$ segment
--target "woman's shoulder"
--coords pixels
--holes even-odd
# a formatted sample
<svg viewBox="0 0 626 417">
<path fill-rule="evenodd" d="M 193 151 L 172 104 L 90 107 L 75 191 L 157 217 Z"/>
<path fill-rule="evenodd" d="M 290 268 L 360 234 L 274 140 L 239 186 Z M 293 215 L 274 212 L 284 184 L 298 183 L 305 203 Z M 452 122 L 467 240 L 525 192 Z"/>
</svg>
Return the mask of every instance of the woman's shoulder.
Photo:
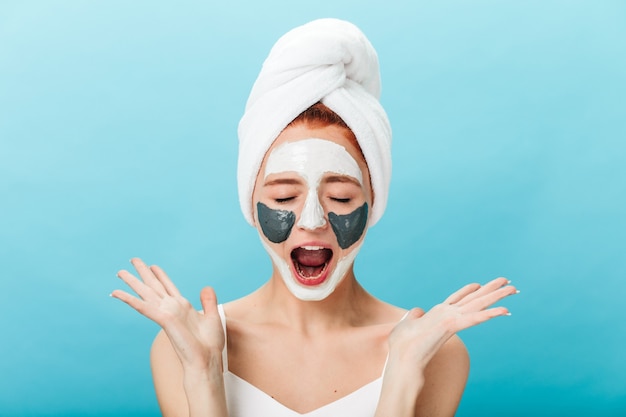
<svg viewBox="0 0 626 417">
<path fill-rule="evenodd" d="M 180 364 L 176 353 L 165 331 L 161 329 L 157 334 L 153 341 L 151 348 L 150 355 L 151 364 L 153 371 L 165 368 L 167 373 L 178 369 Z"/>
<path fill-rule="evenodd" d="M 465 370 L 469 371 L 469 355 L 465 345 L 459 336 L 455 334 L 443 345 L 433 359 L 437 358 L 437 360 L 450 366 L 450 362 L 456 362 L 456 364 L 453 368 L 457 370 Z"/>
<path fill-rule="evenodd" d="M 447 340 L 430 361 L 425 371 L 425 375 L 427 379 L 436 380 L 455 380 L 464 387 L 469 371 L 469 364 L 470 366 L 469 355 L 466 346 L 458 335 L 454 335 Z"/>
<path fill-rule="evenodd" d="M 153 342 L 150 355 L 150 360 L 156 396 L 163 415 L 179 415 L 178 413 L 187 408 L 186 396 L 183 387 L 183 372 L 181 364 L 168 337 L 164 331 L 160 330 Z"/>
<path fill-rule="evenodd" d="M 369 311 L 374 319 L 382 324 L 396 324 L 405 318 L 409 310 L 392 304 L 372 296 L 373 301 L 370 305 Z"/>
<path fill-rule="evenodd" d="M 425 383 L 416 405 L 420 415 L 434 415 L 433 410 L 445 411 L 440 415 L 453 415 L 459 404 L 468 378 L 470 362 L 468 352 L 460 337 L 453 335 L 439 350 L 431 360 L 424 371 Z"/>
</svg>

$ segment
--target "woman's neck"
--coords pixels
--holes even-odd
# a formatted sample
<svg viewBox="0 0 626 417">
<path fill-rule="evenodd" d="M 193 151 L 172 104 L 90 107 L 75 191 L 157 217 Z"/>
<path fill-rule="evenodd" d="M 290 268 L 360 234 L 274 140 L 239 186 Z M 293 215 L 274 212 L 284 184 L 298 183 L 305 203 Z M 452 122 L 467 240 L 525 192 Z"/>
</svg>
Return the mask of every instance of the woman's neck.
<svg viewBox="0 0 626 417">
<path fill-rule="evenodd" d="M 279 274 L 275 272 L 270 280 L 255 293 L 255 301 L 261 308 L 256 310 L 264 312 L 264 319 L 283 324 L 303 333 L 312 333 L 359 325 L 364 321 L 363 313 L 366 307 L 376 300 L 368 293 L 363 288 L 355 279 L 353 271 L 349 270 L 343 280 L 329 296 L 319 301 L 303 301 L 297 298 L 290 292 Z"/>
</svg>

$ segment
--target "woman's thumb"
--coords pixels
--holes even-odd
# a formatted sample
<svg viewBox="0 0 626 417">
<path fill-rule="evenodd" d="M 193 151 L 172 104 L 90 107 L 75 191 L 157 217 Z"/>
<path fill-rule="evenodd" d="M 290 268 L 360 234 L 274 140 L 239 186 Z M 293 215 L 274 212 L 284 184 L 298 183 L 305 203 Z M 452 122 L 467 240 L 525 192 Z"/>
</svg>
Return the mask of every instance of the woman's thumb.
<svg viewBox="0 0 626 417">
<path fill-rule="evenodd" d="M 217 298 L 214 289 L 211 287 L 206 287 L 201 290 L 200 297 L 202 307 L 205 314 L 216 311 L 217 309 Z"/>
<path fill-rule="evenodd" d="M 416 319 L 422 317 L 425 313 L 425 311 L 423 309 L 416 307 L 410 310 L 407 315 L 409 318 Z"/>
</svg>

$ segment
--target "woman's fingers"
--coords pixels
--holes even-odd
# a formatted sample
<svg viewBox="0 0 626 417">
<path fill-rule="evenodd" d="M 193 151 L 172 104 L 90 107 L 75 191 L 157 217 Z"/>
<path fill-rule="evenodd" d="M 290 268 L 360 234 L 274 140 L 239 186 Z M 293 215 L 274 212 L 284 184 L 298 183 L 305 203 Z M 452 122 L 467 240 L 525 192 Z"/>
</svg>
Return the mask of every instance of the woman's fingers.
<svg viewBox="0 0 626 417">
<path fill-rule="evenodd" d="M 132 258 L 130 262 L 136 270 L 144 282 L 155 291 L 158 295 L 162 296 L 166 295 L 166 290 L 160 280 L 156 277 L 151 268 L 146 265 L 140 258 Z"/>
<path fill-rule="evenodd" d="M 449 296 L 444 302 L 444 304 L 455 304 L 464 298 L 475 292 L 481 288 L 480 284 L 473 283 L 465 286 Z"/>
<path fill-rule="evenodd" d="M 140 313 L 146 316 L 146 309 L 147 303 L 144 301 L 124 291 L 120 290 L 115 290 L 111 293 L 111 297 L 116 298 L 122 301 Z"/>
<path fill-rule="evenodd" d="M 458 306 L 464 305 L 470 302 L 487 294 L 497 290 L 509 284 L 510 282 L 507 278 L 499 277 L 483 285 L 473 293 L 469 294 L 465 297 L 457 302 Z"/>
<path fill-rule="evenodd" d="M 460 305 L 461 309 L 468 312 L 485 310 L 490 306 L 503 299 L 511 295 L 518 293 L 517 289 L 513 286 L 508 285 L 495 289 L 490 292 L 484 293 L 480 296 L 475 298 L 470 301 Z"/>
<path fill-rule="evenodd" d="M 162 285 L 162 286 L 167 293 L 172 296 L 180 296 L 181 294 L 173 283 L 169 278 L 165 272 L 159 267 L 155 265 L 149 267 L 156 278 Z"/>
<path fill-rule="evenodd" d="M 161 321 L 166 316 L 175 315 L 192 306 L 181 295 L 164 271 L 157 266 L 148 267 L 140 258 L 134 258 L 130 261 L 139 274 L 141 279 L 126 270 L 119 271 L 117 275 L 140 297 L 138 298 L 134 297 L 122 291 L 116 290 L 112 295 L 120 299 L 128 304 L 145 315 L 143 312 L 152 308 L 162 312 L 158 314 Z"/>
<path fill-rule="evenodd" d="M 474 284 L 467 285 L 451 295 L 443 304 L 437 307 L 437 316 L 442 317 L 454 318 L 450 323 L 454 323 L 452 327 L 458 331 L 481 323 L 495 317 L 510 314 L 507 308 L 503 307 L 491 307 L 499 301 L 511 295 L 518 293 L 515 287 L 511 285 L 508 279 L 500 277 L 489 282 L 484 285 Z"/>
<path fill-rule="evenodd" d="M 125 270 L 120 270 L 117 275 L 123 281 L 138 295 L 144 300 L 148 301 L 152 301 L 157 300 L 160 296 L 153 288 L 147 285 L 142 281 L 129 272 Z"/>
<path fill-rule="evenodd" d="M 504 307 L 500 306 L 465 314 L 459 319 L 459 327 L 458 331 L 480 324 L 489 320 L 493 318 L 501 316 L 510 315 L 508 309 Z"/>
</svg>

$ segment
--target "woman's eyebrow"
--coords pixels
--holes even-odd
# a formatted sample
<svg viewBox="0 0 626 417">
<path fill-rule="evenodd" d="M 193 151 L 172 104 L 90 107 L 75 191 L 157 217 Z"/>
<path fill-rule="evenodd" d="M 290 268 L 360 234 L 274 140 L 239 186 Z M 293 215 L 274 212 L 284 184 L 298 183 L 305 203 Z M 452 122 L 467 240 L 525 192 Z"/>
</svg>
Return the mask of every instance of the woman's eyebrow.
<svg viewBox="0 0 626 417">
<path fill-rule="evenodd" d="M 360 187 L 361 186 L 360 182 L 356 179 L 350 176 L 344 175 L 332 175 L 325 177 L 323 180 L 324 183 L 352 183 Z"/>
<path fill-rule="evenodd" d="M 275 178 L 277 179 L 272 179 L 264 183 L 265 186 L 280 185 L 299 185 L 303 184 L 302 180 L 295 178 Z"/>
</svg>

